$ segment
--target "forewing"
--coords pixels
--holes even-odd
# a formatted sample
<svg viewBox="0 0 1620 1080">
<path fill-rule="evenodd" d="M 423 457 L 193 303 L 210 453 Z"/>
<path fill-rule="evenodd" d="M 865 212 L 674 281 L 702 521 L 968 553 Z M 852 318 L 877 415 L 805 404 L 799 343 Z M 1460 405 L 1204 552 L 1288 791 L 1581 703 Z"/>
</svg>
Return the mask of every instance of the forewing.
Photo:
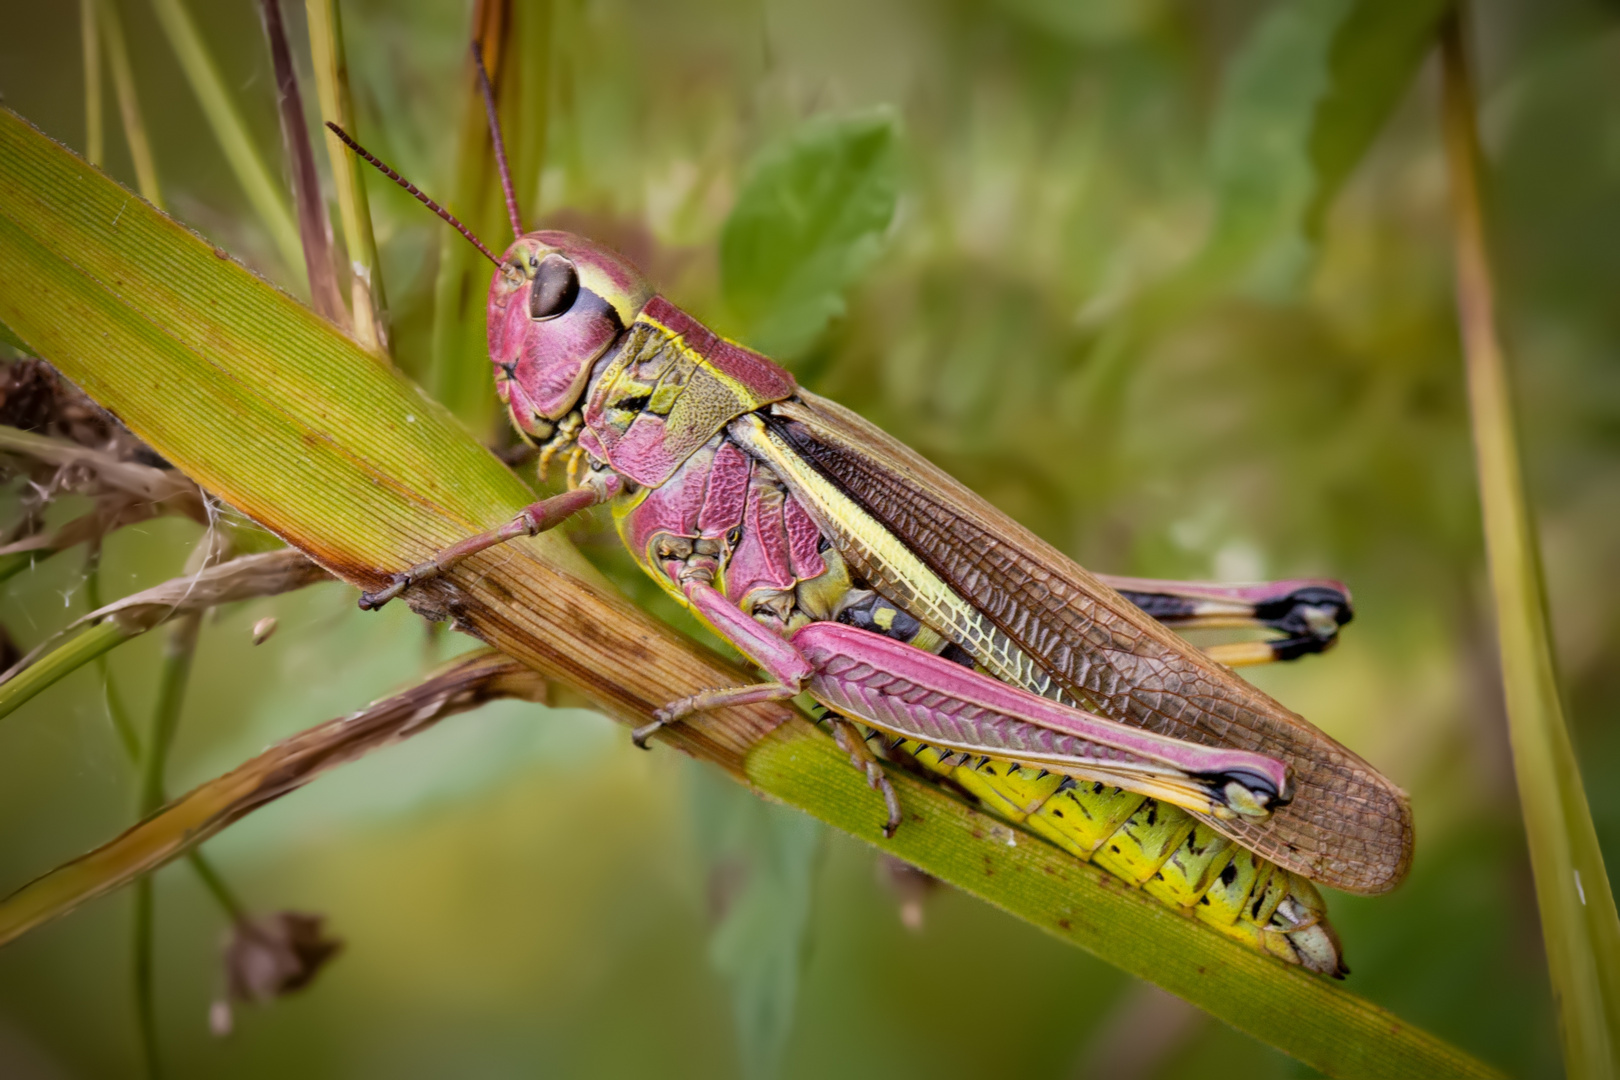
<svg viewBox="0 0 1620 1080">
<path fill-rule="evenodd" d="M 1296 788 L 1294 800 L 1263 822 L 1214 822 L 1209 824 L 1277 864 L 1348 892 L 1379 893 L 1394 887 L 1409 869 L 1414 836 L 1407 796 L 1365 761 L 1221 665 L 1214 663 L 1078 565 L 904 445 L 843 407 L 802 391 L 798 399 L 771 406 L 771 427 L 818 470 L 904 542 L 917 556 L 1031 656 L 1081 705 L 1102 715 L 1180 739 L 1255 751 L 1290 764 Z"/>
</svg>

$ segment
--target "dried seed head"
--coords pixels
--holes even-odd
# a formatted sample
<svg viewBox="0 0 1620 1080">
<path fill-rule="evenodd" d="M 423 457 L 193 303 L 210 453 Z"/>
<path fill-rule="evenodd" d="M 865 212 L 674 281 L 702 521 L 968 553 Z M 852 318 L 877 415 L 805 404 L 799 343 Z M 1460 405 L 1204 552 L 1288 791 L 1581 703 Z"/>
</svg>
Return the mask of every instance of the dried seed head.
<svg viewBox="0 0 1620 1080">
<path fill-rule="evenodd" d="M 941 883 L 931 875 L 891 855 L 881 854 L 877 862 L 878 878 L 890 891 L 896 900 L 902 925 L 912 933 L 919 933 L 924 929 L 926 901 Z"/>
<path fill-rule="evenodd" d="M 223 950 L 227 999 L 214 1003 L 210 1010 L 210 1028 L 218 1035 L 228 1034 L 232 1028 L 231 1005 L 235 1003 L 264 1003 L 304 988 L 342 948 L 341 940 L 323 935 L 324 916 L 282 910 L 260 918 L 242 919 L 233 926 Z"/>
</svg>

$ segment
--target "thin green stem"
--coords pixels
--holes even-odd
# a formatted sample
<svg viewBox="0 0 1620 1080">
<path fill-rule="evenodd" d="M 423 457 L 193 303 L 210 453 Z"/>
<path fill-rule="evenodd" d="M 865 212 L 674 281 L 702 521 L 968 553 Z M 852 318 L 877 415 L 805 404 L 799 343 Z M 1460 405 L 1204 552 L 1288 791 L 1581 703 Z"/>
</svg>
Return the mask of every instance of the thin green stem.
<svg viewBox="0 0 1620 1080">
<path fill-rule="evenodd" d="M 140 740 L 121 695 L 114 682 L 106 656 L 103 654 L 95 658 L 95 662 L 109 716 L 127 756 L 132 764 L 137 763 L 141 755 Z M 92 544 L 87 554 L 84 587 L 87 609 L 92 612 L 102 608 L 101 587 L 101 562 L 102 548 L 99 541 Z"/>
<path fill-rule="evenodd" d="M 153 871 L 182 857 L 195 855 L 198 846 L 231 824 L 341 766 L 426 731 L 445 717 L 469 711 L 498 698 L 544 701 L 549 685 L 532 671 L 490 649 L 461 655 L 421 682 L 362 710 L 313 727 L 273 746 L 234 769 L 183 794 L 104 845 L 49 872 L 0 900 L 0 946 L 99 897 L 150 875 Z M 200 867 L 206 885 L 239 922 L 243 911 L 212 868 Z"/>
<path fill-rule="evenodd" d="M 161 210 L 164 205 L 157 172 L 140 107 L 116 0 L 95 0 L 100 18 L 99 24 L 121 116 L 123 129 L 137 177 L 137 186 L 143 198 Z"/>
<path fill-rule="evenodd" d="M 164 802 L 164 777 L 167 757 L 179 722 L 202 617 L 201 612 L 187 614 L 173 621 L 168 632 L 151 724 L 142 760 L 137 802 L 137 817 L 142 820 L 160 809 Z M 150 876 L 138 882 L 132 940 L 136 1011 L 148 1077 L 159 1076 L 155 1006 L 153 936 L 154 903 Z M 226 909 L 235 907 L 232 900 Z"/>
<path fill-rule="evenodd" d="M 199 878 L 212 896 L 233 922 L 238 924 L 247 921 L 247 911 L 218 871 L 200 850 L 192 850 L 186 858 Z"/>
<path fill-rule="evenodd" d="M 82 627 L 72 632 L 68 639 L 0 685 L 0 718 L 8 715 L 29 700 L 73 671 L 107 652 L 139 632 L 127 629 L 113 618 Z"/>
<path fill-rule="evenodd" d="M 338 198 L 340 216 L 351 270 L 351 312 L 356 340 L 372 352 L 387 354 L 385 294 L 362 169 L 363 165 L 330 130 L 326 130 L 325 141 Z M 305 0 L 315 78 L 322 119 L 356 136 L 356 125 L 349 87 L 340 14 L 335 0 Z"/>
<path fill-rule="evenodd" d="M 164 802 L 164 777 L 166 761 L 179 720 L 201 621 L 201 612 L 185 614 L 173 621 L 168 632 L 159 679 L 157 697 L 143 755 L 137 809 L 142 819 L 160 808 Z"/>
<path fill-rule="evenodd" d="M 229 94 L 205 42 L 181 0 L 152 0 L 153 8 L 234 173 L 288 268 L 294 270 L 303 265 L 303 251 L 297 227 L 280 193 L 280 188 L 254 143 L 233 97 Z"/>
<path fill-rule="evenodd" d="M 138 766 L 142 760 L 140 741 L 104 654 L 95 660 L 101 680 L 109 715 L 132 766 Z M 200 850 L 193 849 L 187 857 L 195 873 L 233 923 L 242 922 L 246 917 L 245 910 L 219 872 Z M 85 593 L 88 610 L 95 611 L 102 606 L 100 583 L 101 547 L 97 544 L 91 547 L 86 567 Z"/>
<path fill-rule="evenodd" d="M 1554 996 L 1558 1004 L 1566 1072 L 1576 1078 L 1620 1077 L 1620 923 L 1561 705 L 1536 532 L 1522 474 L 1506 357 L 1496 327 L 1494 284 L 1485 232 L 1475 94 L 1459 9 L 1443 23 L 1444 132 L 1452 179 L 1457 298 L 1509 732 Z"/>
<path fill-rule="evenodd" d="M 99 167 L 104 158 L 104 130 L 102 76 L 96 0 L 80 0 L 80 13 L 86 119 L 86 156 L 90 163 Z"/>
</svg>

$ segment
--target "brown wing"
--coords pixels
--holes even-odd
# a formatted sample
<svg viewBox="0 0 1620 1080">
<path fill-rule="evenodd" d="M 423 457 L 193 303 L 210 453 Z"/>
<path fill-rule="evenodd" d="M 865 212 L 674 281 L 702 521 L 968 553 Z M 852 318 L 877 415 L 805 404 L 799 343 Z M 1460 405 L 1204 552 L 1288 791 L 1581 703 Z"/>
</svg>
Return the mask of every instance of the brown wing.
<svg viewBox="0 0 1620 1080">
<path fill-rule="evenodd" d="M 771 406 L 771 427 L 1034 658 L 1081 704 L 1103 715 L 1181 739 L 1260 752 L 1290 764 L 1296 787 L 1294 800 L 1263 823 L 1220 822 L 1220 831 L 1281 866 L 1347 892 L 1380 893 L 1397 885 L 1409 868 L 1413 844 L 1412 818 L 1406 795 L 1352 752 L 1168 630 L 1081 567 L 898 441 L 838 404 L 802 391 L 798 399 Z"/>
</svg>

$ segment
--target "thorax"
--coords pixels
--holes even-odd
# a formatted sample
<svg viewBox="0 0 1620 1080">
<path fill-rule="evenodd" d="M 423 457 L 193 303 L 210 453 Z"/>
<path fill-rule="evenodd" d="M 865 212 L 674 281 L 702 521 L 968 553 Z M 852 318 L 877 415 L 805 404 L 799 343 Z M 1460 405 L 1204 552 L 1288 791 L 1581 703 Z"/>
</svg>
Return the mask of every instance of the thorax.
<svg viewBox="0 0 1620 1080">
<path fill-rule="evenodd" d="M 711 441 L 733 419 L 794 394 L 798 390 L 790 374 L 766 358 L 719 337 L 659 296 L 648 302 L 591 379 L 582 411 L 582 424 L 575 438 L 588 455 L 637 485 L 653 489 L 668 483 L 691 456 Z"/>
<path fill-rule="evenodd" d="M 695 579 L 712 583 L 744 611 L 787 632 L 807 622 L 834 619 L 852 584 L 844 559 L 812 516 L 768 466 L 753 459 L 722 433 L 714 436 L 687 457 L 661 485 L 641 487 L 614 501 L 617 528 L 627 549 L 643 568 L 673 595 L 684 600 L 681 585 Z"/>
</svg>

